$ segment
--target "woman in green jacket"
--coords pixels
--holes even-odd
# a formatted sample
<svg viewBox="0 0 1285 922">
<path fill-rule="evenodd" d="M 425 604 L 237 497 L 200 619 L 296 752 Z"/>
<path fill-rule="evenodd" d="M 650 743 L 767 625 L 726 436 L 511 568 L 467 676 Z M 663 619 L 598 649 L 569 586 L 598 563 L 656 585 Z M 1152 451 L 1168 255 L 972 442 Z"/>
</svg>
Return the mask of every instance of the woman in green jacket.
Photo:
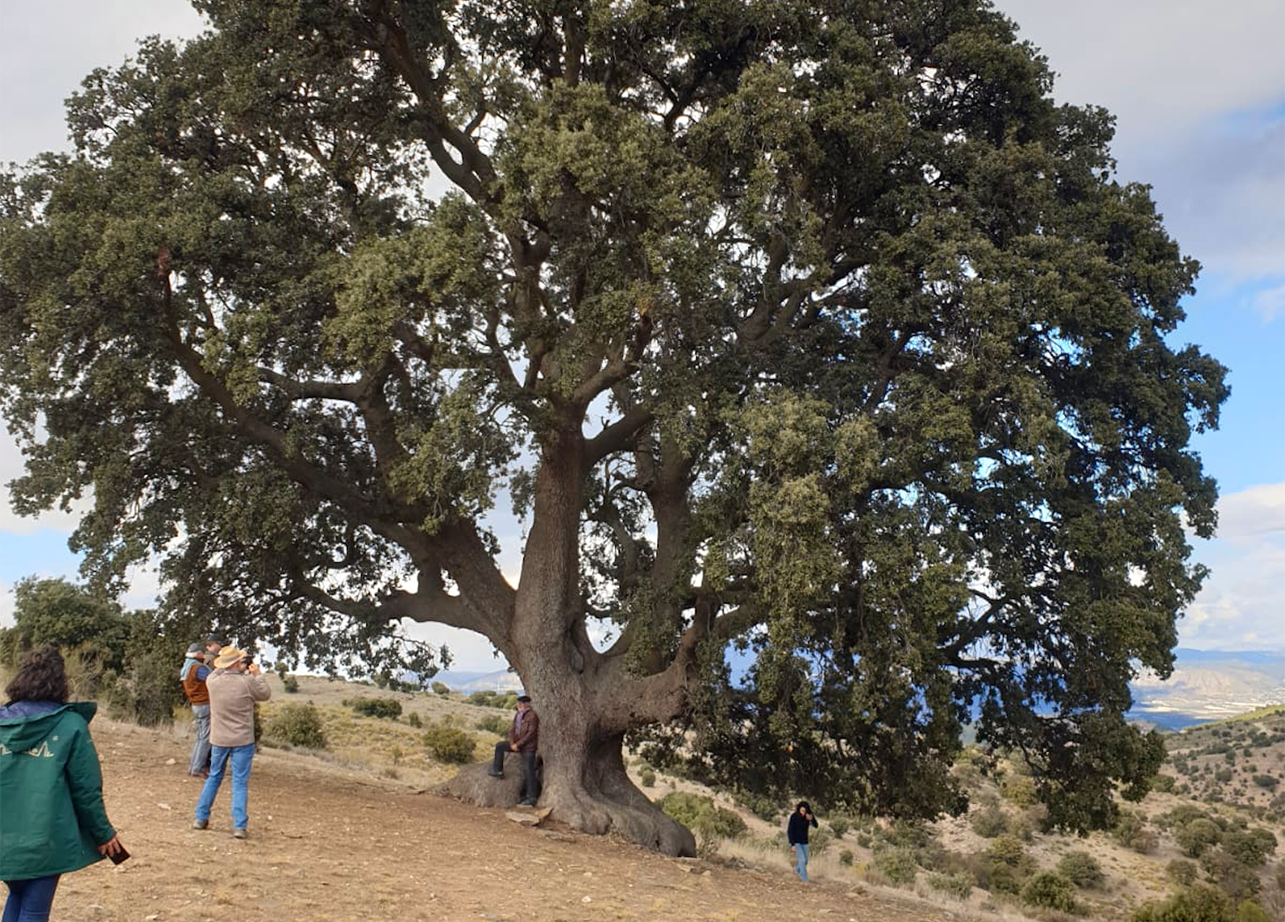
<svg viewBox="0 0 1285 922">
<path fill-rule="evenodd" d="M 68 692 L 63 660 L 55 646 L 34 649 L 23 658 L 16 675 L 4 691 L 10 702 L 0 710 L 0 847 L 0 875 L 10 890 L 1 922 L 46 922 L 60 875 L 81 868 L 109 856 L 125 852 L 104 810 L 99 762 L 87 727 L 97 708 L 93 703 L 67 703 Z"/>
</svg>

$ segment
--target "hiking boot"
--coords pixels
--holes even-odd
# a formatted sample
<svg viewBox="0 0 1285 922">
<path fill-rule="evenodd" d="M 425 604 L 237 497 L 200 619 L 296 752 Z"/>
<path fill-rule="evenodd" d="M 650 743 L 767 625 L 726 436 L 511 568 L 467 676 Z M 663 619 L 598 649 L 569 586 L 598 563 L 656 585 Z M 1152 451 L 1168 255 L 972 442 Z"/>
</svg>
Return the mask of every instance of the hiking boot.
<svg viewBox="0 0 1285 922">
<path fill-rule="evenodd" d="M 493 769 L 488 771 L 489 776 L 493 778 L 500 779 L 504 778 L 503 772 L 498 772 Z"/>
<path fill-rule="evenodd" d="M 248 831 L 244 828 L 236 828 L 233 833 L 235 839 L 246 839 L 248 836 Z"/>
<path fill-rule="evenodd" d="M 519 802 L 519 806 L 530 807 L 535 807 L 537 803 L 533 800 L 529 799 L 525 799 Z"/>
<path fill-rule="evenodd" d="M 190 777 L 198 778 L 203 780 L 208 779 L 209 775 L 208 770 L 203 770 L 201 771 L 193 772 L 189 772 Z"/>
<path fill-rule="evenodd" d="M 204 830 L 208 828 L 208 820 L 195 819 L 191 827 L 196 830 Z"/>
</svg>

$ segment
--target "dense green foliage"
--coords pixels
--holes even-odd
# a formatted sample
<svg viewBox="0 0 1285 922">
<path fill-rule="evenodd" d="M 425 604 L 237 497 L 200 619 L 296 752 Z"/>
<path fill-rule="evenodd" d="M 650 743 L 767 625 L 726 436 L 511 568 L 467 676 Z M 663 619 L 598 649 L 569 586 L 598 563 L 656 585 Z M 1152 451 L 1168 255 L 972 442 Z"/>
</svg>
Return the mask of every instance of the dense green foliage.
<svg viewBox="0 0 1285 922">
<path fill-rule="evenodd" d="M 1080 851 L 1071 851 L 1062 856 L 1057 865 L 1057 872 L 1077 887 L 1092 888 L 1100 886 L 1104 881 L 1104 875 L 1100 865 L 1096 858 L 1086 852 Z"/>
<path fill-rule="evenodd" d="M 1021 890 L 1021 897 L 1024 903 L 1033 906 L 1057 910 L 1062 912 L 1075 913 L 1078 908 L 1075 898 L 1075 885 L 1060 874 L 1047 872 L 1042 872 L 1032 877 Z"/>
<path fill-rule="evenodd" d="M 463 764 L 473 760 L 475 748 L 475 740 L 472 735 L 461 729 L 443 721 L 439 723 L 429 722 L 424 734 L 424 744 L 434 758 L 445 763 Z"/>
<path fill-rule="evenodd" d="M 1211 535 L 1216 492 L 1188 441 L 1218 420 L 1224 369 L 1176 336 L 1197 267 L 1166 234 L 1145 187 L 1116 180 L 1106 111 L 1054 104 L 1050 68 L 1007 19 L 980 0 L 689 0 L 673 3 L 528 0 L 402 4 L 373 0 L 197 0 L 211 29 L 182 47 L 147 39 L 130 65 L 92 73 L 67 105 L 75 155 L 39 157 L 0 185 L 0 408 L 30 455 L 14 504 L 30 512 L 92 491 L 93 505 L 73 537 L 97 589 L 118 589 L 130 563 L 162 554 L 166 617 L 218 612 L 221 626 L 328 667 L 430 676 L 438 658 L 397 631 L 401 618 L 438 621 L 485 633 L 535 692 L 563 755 L 551 788 L 571 810 L 586 760 L 632 731 L 710 780 L 773 797 L 806 787 L 838 807 L 916 817 L 965 806 L 948 770 L 970 711 L 982 742 L 1029 753 L 1035 790 L 1056 825 L 1109 826 L 1116 787 L 1140 797 L 1163 756 L 1160 742 L 1123 721 L 1135 669 L 1171 670 L 1175 617 L 1201 586 L 1184 529 Z M 528 521 L 520 586 L 503 578 L 488 515 L 506 497 Z M 732 672 L 729 645 L 749 668 Z"/>
<path fill-rule="evenodd" d="M 327 742 L 320 715 L 316 708 L 310 703 L 305 705 L 289 704 L 274 711 L 264 726 L 264 736 L 273 741 L 310 749 L 326 749 Z"/>
<path fill-rule="evenodd" d="M 401 715 L 403 709 L 401 704 L 397 699 L 388 697 L 382 698 L 364 698 L 344 699 L 343 705 L 350 708 L 356 713 L 365 716 L 387 719 L 395 719 Z"/>
<path fill-rule="evenodd" d="M 711 797 L 694 793 L 677 791 L 668 794 L 660 800 L 659 805 L 664 813 L 692 830 L 703 843 L 725 838 L 733 838 L 743 835 L 747 829 L 744 820 L 734 812 L 718 806 Z"/>
</svg>

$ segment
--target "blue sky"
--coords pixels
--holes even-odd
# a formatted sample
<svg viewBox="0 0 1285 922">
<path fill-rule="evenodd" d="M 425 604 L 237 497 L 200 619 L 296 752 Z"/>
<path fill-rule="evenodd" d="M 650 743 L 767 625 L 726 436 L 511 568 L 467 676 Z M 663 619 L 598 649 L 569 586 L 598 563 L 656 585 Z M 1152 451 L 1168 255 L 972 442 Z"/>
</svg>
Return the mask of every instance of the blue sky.
<svg viewBox="0 0 1285 922">
<path fill-rule="evenodd" d="M 1019 23 L 1022 36 L 1041 48 L 1059 77 L 1054 95 L 1065 102 L 1102 104 L 1117 116 L 1116 156 L 1122 178 L 1150 183 L 1170 231 L 1204 266 L 1197 294 L 1186 302 L 1189 318 L 1174 337 L 1177 344 L 1195 341 L 1229 367 L 1232 396 L 1224 408 L 1220 431 L 1199 436 L 1195 444 L 1221 488 L 1219 538 L 1196 542 L 1195 556 L 1214 573 L 1180 625 L 1181 645 L 1198 649 L 1285 649 L 1285 55 L 1281 54 L 1285 7 L 1279 0 L 1246 0 L 1216 5 L 1203 0 L 1081 0 L 1073 5 L 1037 0 L 1001 0 L 996 4 Z M 22 161 L 42 150 L 67 147 L 61 104 L 92 67 L 118 64 L 139 36 L 153 32 L 175 37 L 194 34 L 200 22 L 183 0 L 62 0 L 55 4 L 6 4 L 0 35 L 0 161 Z M 4 503 L 0 513 L 0 623 L 10 616 L 14 581 L 31 574 L 75 576 L 78 561 L 65 546 L 75 515 L 53 512 L 36 520 L 20 519 Z M 495 669 L 489 643 L 476 635 L 434 626 L 415 626 L 416 635 L 452 646 L 456 669 Z M 22 457 L 6 432 L 0 435 L 0 484 L 19 474 Z M 125 604 L 148 605 L 158 589 L 153 572 L 137 572 Z M 507 572 L 515 573 L 515 552 L 509 550 Z"/>
</svg>

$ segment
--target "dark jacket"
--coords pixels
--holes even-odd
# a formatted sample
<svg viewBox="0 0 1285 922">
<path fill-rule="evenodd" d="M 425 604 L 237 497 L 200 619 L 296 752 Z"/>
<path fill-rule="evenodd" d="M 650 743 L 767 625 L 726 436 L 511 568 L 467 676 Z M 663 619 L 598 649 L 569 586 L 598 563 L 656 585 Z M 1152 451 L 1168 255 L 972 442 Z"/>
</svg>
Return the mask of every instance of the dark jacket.
<svg viewBox="0 0 1285 922">
<path fill-rule="evenodd" d="M 518 716 L 516 712 L 508 734 L 508 740 L 510 744 L 516 746 L 518 752 L 535 752 L 538 747 L 539 719 L 533 708 L 528 708 L 523 714 L 521 731 L 518 730 Z"/>
<path fill-rule="evenodd" d="M 97 710 L 93 703 L 15 702 L 0 710 L 0 880 L 24 880 L 77 870 L 102 859 L 96 848 L 116 835 L 103 806 L 101 769 L 87 726 Z"/>
<path fill-rule="evenodd" d="M 803 844 L 809 844 L 809 826 L 817 829 L 818 823 L 814 815 L 810 821 L 796 810 L 791 815 L 788 823 L 787 832 L 788 841 L 790 845 Z"/>
</svg>

